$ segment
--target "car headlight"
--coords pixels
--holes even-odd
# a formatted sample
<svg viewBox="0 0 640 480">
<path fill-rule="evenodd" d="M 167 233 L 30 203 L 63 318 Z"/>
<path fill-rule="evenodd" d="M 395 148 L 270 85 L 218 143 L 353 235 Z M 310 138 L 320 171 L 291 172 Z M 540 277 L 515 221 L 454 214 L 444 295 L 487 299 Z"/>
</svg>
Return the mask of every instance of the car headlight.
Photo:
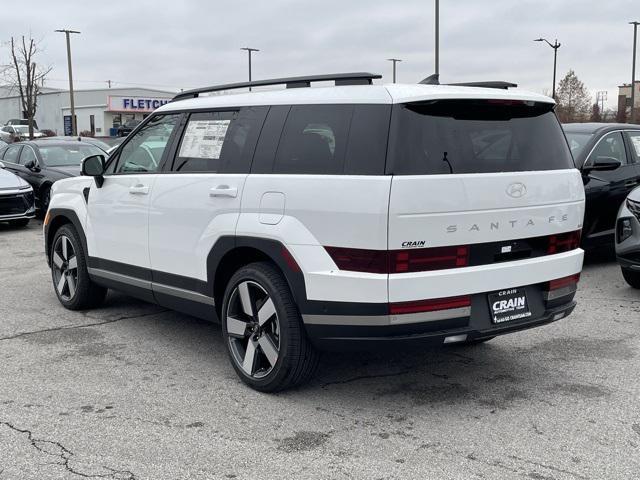
<svg viewBox="0 0 640 480">
<path fill-rule="evenodd" d="M 618 219 L 616 231 L 617 243 L 621 243 L 633 235 L 632 219 L 628 217 Z"/>
<path fill-rule="evenodd" d="M 32 190 L 32 189 L 31 185 L 27 184 L 25 185 L 23 185 L 17 188 L 20 190 Z"/>
</svg>

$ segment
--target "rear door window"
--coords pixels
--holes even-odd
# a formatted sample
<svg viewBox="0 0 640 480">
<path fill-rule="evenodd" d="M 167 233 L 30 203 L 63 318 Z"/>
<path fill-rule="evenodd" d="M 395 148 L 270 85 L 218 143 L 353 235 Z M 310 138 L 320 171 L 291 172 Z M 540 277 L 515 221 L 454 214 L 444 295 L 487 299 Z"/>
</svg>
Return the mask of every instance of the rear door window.
<svg viewBox="0 0 640 480">
<path fill-rule="evenodd" d="M 191 114 L 184 130 L 173 165 L 173 171 L 180 172 L 227 173 L 248 173 L 256 144 L 268 107 L 245 107 L 238 110 L 228 111 L 199 112 Z"/>
<path fill-rule="evenodd" d="M 341 174 L 343 170 L 349 127 L 353 110 L 352 105 L 293 105 L 290 110 L 277 151 L 273 173 L 286 174 L 325 174 L 330 175 Z"/>
<path fill-rule="evenodd" d="M 631 156 L 634 163 L 640 163 L 640 131 L 627 131 L 626 133 L 629 140 L 631 152 Z"/>
<path fill-rule="evenodd" d="M 529 102 L 492 100 L 442 100 L 396 105 L 393 112 L 387 173 L 403 175 L 485 173 L 563 169 L 574 168 L 573 160 L 560 126 L 550 104 Z"/>
<path fill-rule="evenodd" d="M 622 165 L 626 165 L 628 163 L 622 134 L 621 132 L 614 132 L 606 135 L 601 139 L 599 141 L 585 162 L 585 165 L 591 165 L 597 158 L 618 160 Z"/>
<path fill-rule="evenodd" d="M 259 140 L 252 168 L 252 173 L 349 175 L 383 175 L 385 162 L 391 109 L 391 105 L 341 105 L 310 105 L 276 106 L 271 107 Z"/>
</svg>

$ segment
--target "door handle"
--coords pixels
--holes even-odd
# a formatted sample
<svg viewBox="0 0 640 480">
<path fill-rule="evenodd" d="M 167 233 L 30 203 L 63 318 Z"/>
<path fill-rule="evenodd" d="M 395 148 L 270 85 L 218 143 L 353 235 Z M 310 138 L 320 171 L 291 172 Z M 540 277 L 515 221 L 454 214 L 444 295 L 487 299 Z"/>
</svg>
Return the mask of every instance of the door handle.
<svg viewBox="0 0 640 480">
<path fill-rule="evenodd" d="M 627 187 L 633 187 L 639 184 L 640 182 L 639 180 L 631 180 L 629 181 L 628 181 L 624 184 L 626 188 Z"/>
<path fill-rule="evenodd" d="M 135 185 L 130 187 L 129 189 L 129 193 L 133 195 L 147 195 L 149 191 L 149 187 L 142 184 L 137 184 Z"/>
<path fill-rule="evenodd" d="M 237 187 L 231 187 L 227 185 L 217 185 L 219 186 L 209 189 L 209 197 L 229 197 L 233 198 L 237 197 Z"/>
</svg>

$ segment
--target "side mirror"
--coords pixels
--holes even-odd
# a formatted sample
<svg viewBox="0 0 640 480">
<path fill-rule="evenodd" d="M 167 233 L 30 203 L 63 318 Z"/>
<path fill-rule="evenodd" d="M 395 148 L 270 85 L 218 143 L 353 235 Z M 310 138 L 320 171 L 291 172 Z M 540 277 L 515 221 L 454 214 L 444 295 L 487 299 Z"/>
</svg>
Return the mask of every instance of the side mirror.
<svg viewBox="0 0 640 480">
<path fill-rule="evenodd" d="M 103 185 L 104 181 L 104 177 L 103 177 L 105 166 L 105 159 L 103 155 L 92 155 L 82 160 L 81 165 L 81 171 L 82 175 L 87 176 L 91 176 L 95 179 L 97 187 L 99 188 Z"/>
<path fill-rule="evenodd" d="M 610 171 L 619 168 L 622 164 L 619 160 L 612 157 L 604 156 L 598 156 L 588 165 L 583 166 L 583 173 L 589 173 L 592 171 Z"/>
<path fill-rule="evenodd" d="M 26 168 L 33 171 L 38 171 L 40 170 L 38 165 L 34 160 L 30 160 L 24 165 L 25 167 Z"/>
</svg>

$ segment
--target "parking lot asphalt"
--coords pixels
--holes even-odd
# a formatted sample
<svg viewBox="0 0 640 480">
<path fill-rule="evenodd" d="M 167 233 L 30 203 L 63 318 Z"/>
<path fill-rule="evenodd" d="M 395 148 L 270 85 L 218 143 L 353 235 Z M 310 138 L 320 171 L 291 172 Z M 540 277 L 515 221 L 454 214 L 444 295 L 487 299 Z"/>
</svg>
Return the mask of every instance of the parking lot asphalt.
<svg viewBox="0 0 640 480">
<path fill-rule="evenodd" d="M 25 230 L 0 225 L 0 479 L 189 479 L 202 478 L 275 479 L 308 478 L 535 479 L 628 479 L 640 476 L 640 292 L 627 287 L 614 261 L 597 257 L 586 264 L 580 285 L 576 311 L 568 318 L 545 327 L 497 338 L 485 345 L 409 352 L 324 355 L 316 380 L 303 388 L 274 395 L 256 393 L 239 382 L 226 356 L 218 326 L 110 292 L 103 308 L 86 312 L 68 312 L 56 301 L 43 251 L 41 223 L 33 220 Z"/>
</svg>

